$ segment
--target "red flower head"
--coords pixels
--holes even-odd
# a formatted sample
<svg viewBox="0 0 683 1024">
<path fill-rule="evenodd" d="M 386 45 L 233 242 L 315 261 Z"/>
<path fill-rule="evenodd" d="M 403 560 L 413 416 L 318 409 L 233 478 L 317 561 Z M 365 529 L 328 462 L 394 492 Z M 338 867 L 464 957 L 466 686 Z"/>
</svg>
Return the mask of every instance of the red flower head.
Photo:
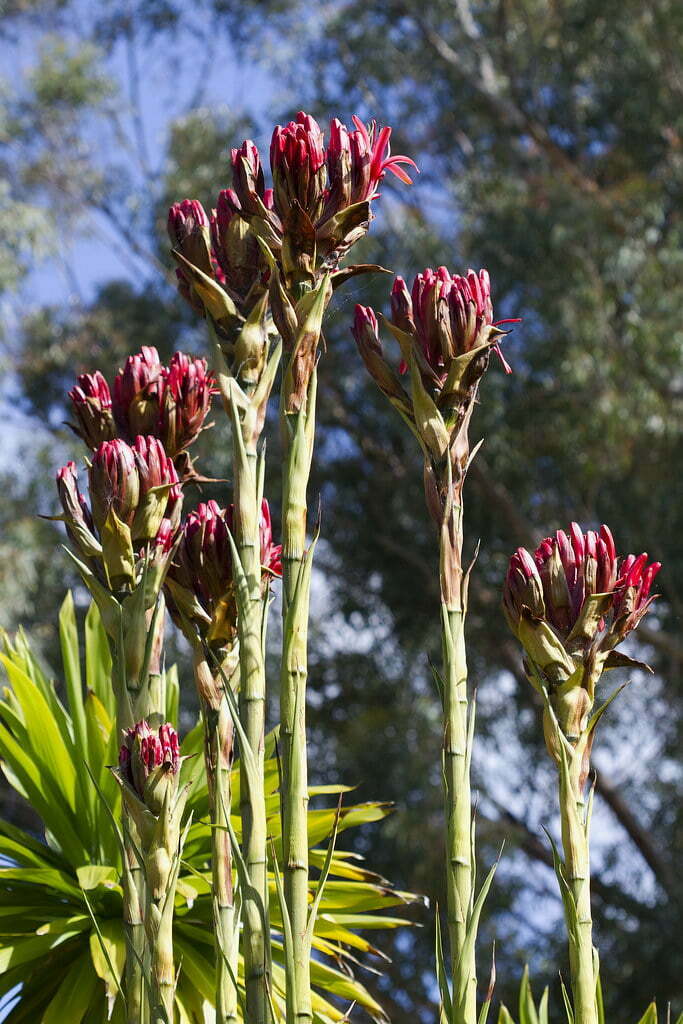
<svg viewBox="0 0 683 1024">
<path fill-rule="evenodd" d="M 140 352 L 129 357 L 114 379 L 113 396 L 113 411 L 116 422 L 123 436 L 130 442 L 140 434 L 153 434 L 157 431 L 163 384 L 162 366 L 156 348 L 149 346 L 143 346 Z"/>
<path fill-rule="evenodd" d="M 187 260 L 206 273 L 211 273 L 210 252 L 209 221 L 202 205 L 198 200 L 185 199 L 172 205 L 169 210 L 167 226 L 168 232 L 173 248 L 178 249 Z"/>
<path fill-rule="evenodd" d="M 503 596 L 503 608 L 511 631 L 522 644 L 526 656 L 525 669 L 532 686 L 547 695 L 549 706 L 544 713 L 545 744 L 556 761 L 562 762 L 556 729 L 558 725 L 564 737 L 574 745 L 584 738 L 579 789 L 583 787 L 589 767 L 589 755 L 593 739 L 588 720 L 594 704 L 596 687 L 604 670 L 629 664 L 647 670 L 647 666 L 613 651 L 644 616 L 654 598 L 649 593 L 660 564 L 647 565 L 647 555 L 629 555 L 619 563 L 612 535 L 607 525 L 585 533 L 573 522 L 567 532 L 561 530 L 543 540 L 532 556 L 520 547 L 510 560 Z"/>
<path fill-rule="evenodd" d="M 230 539 L 231 516 L 214 501 L 210 500 L 188 514 L 183 524 L 180 544 L 169 572 L 169 578 L 194 595 L 210 620 L 222 606 L 230 605 L 233 631 L 235 624 L 234 598 L 228 599 L 232 592 L 232 559 Z"/>
<path fill-rule="evenodd" d="M 112 439 L 115 435 L 115 427 L 112 412 L 112 403 L 109 386 L 99 370 L 92 374 L 81 374 L 77 379 L 77 384 L 69 392 L 78 423 L 73 428 L 90 449 L 95 449 L 103 441 Z"/>
<path fill-rule="evenodd" d="M 191 237 L 198 232 L 204 232 L 208 226 L 208 222 L 206 214 L 201 203 L 197 200 L 184 199 L 180 202 L 172 204 L 169 210 L 167 226 L 169 237 L 173 245 L 180 247 Z"/>
<path fill-rule="evenodd" d="M 621 639 L 637 626 L 657 596 L 649 594 L 655 578 L 661 568 L 661 562 L 647 563 L 647 554 L 643 553 L 637 557 L 631 554 L 622 561 L 619 571 L 619 577 L 616 583 L 613 610 L 616 630 Z"/>
<path fill-rule="evenodd" d="M 57 482 L 67 533 L 80 557 L 84 559 L 107 588 L 114 591 L 136 585 L 144 561 L 150 569 L 147 592 L 156 593 L 161 584 L 176 537 L 181 513 L 182 495 L 176 471 L 158 439 L 138 437 L 133 448 L 119 438 L 104 442 L 94 451 L 89 469 L 90 508 L 78 489 L 76 467 L 70 462 L 57 473 Z"/>
<path fill-rule="evenodd" d="M 356 341 L 359 346 L 377 338 L 378 334 L 378 324 L 376 315 L 374 311 L 371 307 L 364 306 L 357 304 L 354 311 L 354 322 L 352 328 L 352 332 Z"/>
<path fill-rule="evenodd" d="M 216 207 L 211 216 L 211 237 L 217 265 L 214 269 L 215 275 L 232 295 L 239 300 L 244 300 L 255 284 L 267 277 L 267 267 L 258 240 L 250 228 L 248 220 L 243 216 L 240 201 L 234 189 L 224 189 L 219 194 Z M 272 209 L 272 190 L 265 190 L 262 201 L 266 209 Z"/>
<path fill-rule="evenodd" d="M 172 205 L 169 210 L 167 226 L 173 249 L 202 273 L 210 277 L 214 276 L 215 256 L 212 254 L 209 221 L 202 205 L 198 200 L 185 199 Z M 192 287 L 191 276 L 187 268 L 181 265 L 176 271 L 179 293 L 200 315 L 204 315 L 204 307 L 200 297 L 196 295 Z"/>
<path fill-rule="evenodd" d="M 140 495 L 139 506 L 133 527 L 133 540 L 142 542 L 155 539 L 165 519 L 175 528 L 179 524 L 182 502 L 182 492 L 177 474 L 172 460 L 167 454 L 161 441 L 153 436 L 139 436 L 135 439 L 133 450 L 140 483 Z"/>
</svg>

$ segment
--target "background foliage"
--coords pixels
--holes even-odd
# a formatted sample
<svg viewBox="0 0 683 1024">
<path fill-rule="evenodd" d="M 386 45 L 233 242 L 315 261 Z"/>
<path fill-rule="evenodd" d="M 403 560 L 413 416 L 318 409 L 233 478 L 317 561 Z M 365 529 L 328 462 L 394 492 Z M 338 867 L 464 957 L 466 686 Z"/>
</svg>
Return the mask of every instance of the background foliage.
<svg viewBox="0 0 683 1024">
<path fill-rule="evenodd" d="M 638 634 L 656 677 L 632 680 L 596 751 L 595 909 L 608 1011 L 635 1020 L 652 995 L 682 1009 L 683 989 L 677 953 L 683 884 L 674 867 L 683 851 L 681 600 L 676 587 L 683 568 L 682 362 L 683 8 L 671 0 L 621 1 L 454 0 L 344 0 L 309 6 L 290 0 L 144 3 L 21 0 L 4 5 L 0 42 L 8 70 L 0 92 L 0 187 L 5 422 L 0 509 L 0 620 L 10 630 L 24 622 L 50 664 L 57 664 L 56 612 L 68 577 L 57 530 L 33 514 L 54 511 L 52 469 L 75 445 L 64 426 L 64 390 L 81 370 L 110 369 L 141 344 L 202 350 L 205 339 L 172 290 L 163 229 L 167 200 L 191 194 L 208 205 L 227 178 L 226 148 L 247 133 L 267 147 L 270 125 L 304 106 L 319 116 L 359 114 L 396 125 L 396 150 L 414 155 L 423 171 L 413 190 L 386 191 L 363 256 L 410 276 L 427 263 L 490 268 L 499 316 L 524 316 L 505 348 L 515 375 L 489 372 L 473 429 L 487 439 L 468 484 L 470 544 L 482 539 L 469 623 L 471 673 L 479 688 L 480 728 L 475 754 L 482 858 L 490 863 L 503 835 L 508 839 L 483 938 L 497 937 L 499 993 L 510 1005 L 526 958 L 536 983 L 555 982 L 562 961 L 560 911 L 540 824 L 554 826 L 549 779 L 533 701 L 499 614 L 500 582 L 507 554 L 571 519 L 610 523 L 621 549 L 647 550 L 664 563 L 658 612 Z M 394 415 L 365 379 L 348 330 L 355 298 L 381 306 L 389 286 L 381 279 L 338 297 L 323 368 L 322 437 L 315 484 L 323 500 L 325 543 L 316 580 L 311 715 L 315 745 L 313 782 L 358 781 L 358 798 L 394 799 L 398 811 L 381 830 L 365 829 L 355 842 L 374 867 L 397 884 L 441 898 L 437 704 L 425 659 L 438 645 L 434 541 L 423 515 L 419 460 Z M 421 935 L 398 935 L 384 981 L 370 979 L 397 1022 L 434 1017 L 430 927 Z M 202 462 L 208 474 L 226 474 L 219 415 Z"/>
</svg>

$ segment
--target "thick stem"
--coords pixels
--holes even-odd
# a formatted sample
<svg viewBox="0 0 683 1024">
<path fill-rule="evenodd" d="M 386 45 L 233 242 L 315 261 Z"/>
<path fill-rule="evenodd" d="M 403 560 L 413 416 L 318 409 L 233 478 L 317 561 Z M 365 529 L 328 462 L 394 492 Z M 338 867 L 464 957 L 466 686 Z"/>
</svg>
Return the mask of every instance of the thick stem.
<svg viewBox="0 0 683 1024">
<path fill-rule="evenodd" d="M 135 846 L 140 847 L 140 842 L 136 826 L 124 802 L 122 808 L 125 867 L 122 880 L 124 926 L 126 941 L 125 986 L 128 1024 L 147 1024 L 150 1019 L 150 1009 L 144 967 L 149 964 L 149 951 L 144 922 L 144 911 L 146 904 L 146 888 L 144 874 L 135 851 Z M 118 701 L 116 727 L 119 741 L 123 732 L 134 725 L 138 714 L 145 719 L 153 711 L 149 695 L 149 684 L 139 689 L 126 685 L 128 703 Z M 114 649 L 111 654 L 116 661 L 114 671 L 124 674 L 123 659 Z"/>
<path fill-rule="evenodd" d="M 166 719 L 166 698 L 160 667 L 165 624 L 163 597 L 159 596 L 161 608 L 146 610 L 143 622 L 133 624 L 122 637 L 122 643 L 111 641 L 114 687 L 117 698 L 116 717 L 117 742 L 120 742 L 123 732 L 142 719 L 157 727 Z M 150 1010 L 145 976 L 150 966 L 150 951 L 145 929 L 144 916 L 147 900 L 144 873 L 135 852 L 135 846 L 141 848 L 137 829 L 124 803 L 122 810 L 125 866 L 122 879 L 124 928 L 126 940 L 125 988 L 128 1024 L 149 1024 Z M 142 670 L 148 633 L 154 628 L 146 677 Z"/>
<path fill-rule="evenodd" d="M 151 1024 L 173 1024 L 174 1018 L 175 986 L 174 957 L 172 935 L 172 916 L 163 914 L 155 901 L 149 901 L 147 913 L 154 919 L 160 918 L 160 922 L 151 942 L 151 977 L 152 1001 Z M 169 898 L 174 898 L 171 893 Z"/>
<path fill-rule="evenodd" d="M 132 842 L 128 842 L 128 835 L 135 827 L 124 807 L 125 867 L 122 880 L 124 928 L 126 947 L 125 976 L 124 984 L 127 1009 L 127 1024 L 147 1024 L 149 1010 L 143 974 L 143 966 L 146 954 L 146 940 L 143 911 L 145 900 L 144 876 L 134 851 Z"/>
<path fill-rule="evenodd" d="M 449 935 L 451 968 L 454 993 L 463 988 L 466 996 L 459 1007 L 454 1004 L 455 1024 L 473 1024 L 476 1020 L 476 968 L 474 950 L 463 960 L 463 954 L 473 897 L 472 834 L 472 815 L 469 758 L 467 747 L 467 725 L 468 703 L 466 690 L 467 674 L 464 637 L 464 613 L 458 610 L 446 611 L 446 628 L 450 633 L 450 643 L 444 642 L 444 738 L 443 742 L 446 815 L 447 887 L 447 915 Z"/>
<path fill-rule="evenodd" d="M 440 537 L 440 572 L 442 596 L 443 713 L 443 755 L 445 790 L 446 830 L 447 914 L 453 994 L 454 1024 L 476 1024 L 476 967 L 474 947 L 465 956 L 465 943 L 473 900 L 473 850 L 468 721 L 467 668 L 464 628 L 466 609 L 466 594 L 463 588 L 462 555 L 463 535 L 462 486 L 453 488 L 453 495 L 447 506 L 452 510 L 442 525 Z"/>
<path fill-rule="evenodd" d="M 303 571 L 306 539 L 306 496 L 313 440 L 312 434 L 315 386 L 313 381 L 307 409 L 287 418 L 283 429 L 289 441 L 283 468 L 283 652 L 281 678 L 280 716 L 283 787 L 283 849 L 285 898 L 292 929 L 295 982 L 294 999 L 287 999 L 287 1024 L 304 1024 L 312 1019 L 310 976 L 310 951 L 307 937 L 309 874 L 307 822 L 308 790 L 306 719 L 307 641 L 311 573 Z M 299 417 L 310 417 L 308 423 Z"/>
<path fill-rule="evenodd" d="M 576 907 L 576 922 L 568 921 L 570 965 L 575 1024 L 597 1024 L 596 984 L 592 935 L 592 917 L 590 893 L 590 865 L 588 833 L 581 781 L 582 757 L 575 752 L 567 773 L 568 785 L 560 786 L 560 806 L 565 875 Z"/>
<path fill-rule="evenodd" d="M 270 952 L 267 863 L 267 828 L 264 777 L 266 682 L 262 632 L 263 618 L 263 600 L 261 590 L 260 513 L 256 475 L 256 454 L 253 447 L 246 447 L 246 459 L 236 451 L 234 463 L 236 542 L 245 581 L 245 600 L 240 603 L 238 619 L 240 667 L 239 713 L 255 765 L 255 778 L 250 777 L 245 758 L 240 758 L 242 842 L 243 854 L 250 885 L 243 895 L 244 942 L 243 947 L 247 1018 L 251 1024 L 264 1024 L 269 1020 Z"/>
<path fill-rule="evenodd" d="M 232 873 L 232 849 L 227 824 L 231 809 L 231 786 L 230 775 L 233 757 L 233 723 L 226 697 L 221 693 L 222 685 L 203 658 L 195 658 L 195 680 L 201 703 L 205 729 L 205 761 L 209 800 L 209 814 L 212 827 L 211 857 L 214 936 L 215 950 L 216 1024 L 234 1024 L 238 1018 L 238 999 L 233 977 L 237 978 L 238 948 L 238 931 L 236 925 Z M 236 652 L 231 652 L 222 664 L 226 679 L 231 679 L 237 671 Z"/>
</svg>

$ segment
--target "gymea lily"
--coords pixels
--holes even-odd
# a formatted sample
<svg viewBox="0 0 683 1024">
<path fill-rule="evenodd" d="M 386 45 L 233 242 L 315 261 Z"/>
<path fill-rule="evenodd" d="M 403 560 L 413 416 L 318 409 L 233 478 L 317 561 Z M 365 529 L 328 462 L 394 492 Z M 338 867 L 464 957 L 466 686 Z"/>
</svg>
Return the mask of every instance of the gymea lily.
<svg viewBox="0 0 683 1024">
<path fill-rule="evenodd" d="M 447 907 L 452 992 L 448 984 L 437 921 L 437 968 L 443 1010 L 450 1024 L 473 1024 L 477 1020 L 475 942 L 480 910 L 492 877 L 490 873 L 477 898 L 474 889 L 474 839 L 470 787 L 470 768 L 474 723 L 474 707 L 467 690 L 467 668 L 464 631 L 470 570 L 463 567 L 463 487 L 471 456 L 468 430 L 479 383 L 504 332 L 493 321 L 489 274 L 484 270 L 459 276 L 442 267 L 435 271 L 429 268 L 416 276 L 410 292 L 402 278 L 396 277 L 391 294 L 391 319 L 386 323 L 399 345 L 401 357 L 397 366 L 385 357 L 376 315 L 370 307 L 356 306 L 352 332 L 369 373 L 415 435 L 424 457 L 424 484 L 427 507 L 439 535 L 442 642 L 442 671 L 437 676 L 443 711 L 443 769 L 445 784 Z"/>
<path fill-rule="evenodd" d="M 648 563 L 647 555 L 619 557 L 608 526 L 584 533 L 576 522 L 567 531 L 561 530 L 543 540 L 533 554 L 520 547 L 511 557 L 504 587 L 503 606 L 508 625 L 524 648 L 526 676 L 544 700 L 543 724 L 546 746 L 558 769 L 563 861 L 554 850 L 556 872 L 563 900 L 568 935 L 575 1024 L 599 1024 L 597 957 L 593 948 L 590 885 L 589 833 L 591 796 L 586 804 L 585 789 L 596 726 L 615 693 L 594 712 L 596 688 L 605 670 L 627 666 L 648 668 L 614 649 L 634 630 L 655 599 L 650 590 L 661 563 Z"/>
</svg>

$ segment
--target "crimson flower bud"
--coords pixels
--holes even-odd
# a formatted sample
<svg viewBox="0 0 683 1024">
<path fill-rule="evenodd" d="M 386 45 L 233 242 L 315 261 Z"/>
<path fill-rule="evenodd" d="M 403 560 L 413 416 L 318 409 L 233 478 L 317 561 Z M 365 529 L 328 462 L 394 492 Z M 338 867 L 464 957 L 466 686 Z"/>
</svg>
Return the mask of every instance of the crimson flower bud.
<svg viewBox="0 0 683 1024">
<path fill-rule="evenodd" d="M 392 286 L 391 297 L 391 304 L 392 322 L 401 330 L 407 333 L 414 332 L 416 328 L 413 318 L 413 309 L 411 296 L 409 291 L 403 278 L 397 275 Z"/>
<path fill-rule="evenodd" d="M 180 518 L 182 499 L 182 494 L 177 473 L 172 461 L 166 453 L 163 445 L 158 438 L 149 436 L 138 436 L 134 442 L 133 449 L 139 480 L 139 502 L 132 529 L 133 540 L 137 543 L 152 540 L 156 537 L 163 521 L 167 520 L 176 528 Z"/>
<path fill-rule="evenodd" d="M 326 155 L 326 161 L 328 177 L 328 187 L 325 200 L 325 216 L 329 216 L 351 205 L 352 190 L 351 171 L 352 163 L 350 138 L 348 130 L 342 122 L 335 118 L 330 123 L 330 137 Z"/>
<path fill-rule="evenodd" d="M 209 643 L 225 646 L 235 640 L 237 627 L 237 612 L 233 580 L 233 566 L 230 536 L 233 529 L 234 505 L 222 510 L 214 500 L 210 500 L 188 514 L 183 524 L 182 537 L 167 576 L 168 605 L 174 620 L 183 629 L 190 620 Z M 270 577 L 282 575 L 281 546 L 274 544 L 269 506 L 265 498 L 262 503 L 260 522 L 260 554 L 264 585 Z"/>
<path fill-rule="evenodd" d="M 122 439 L 114 438 L 113 440 L 104 442 L 95 451 L 89 471 L 89 487 L 93 521 L 97 529 L 101 534 L 111 511 L 123 523 L 131 527 L 135 518 L 140 496 L 140 482 L 134 452 Z"/>
<path fill-rule="evenodd" d="M 545 614 L 543 587 L 536 563 L 527 550 L 519 547 L 510 560 L 504 588 L 503 605 L 505 614 L 511 629 L 516 633 L 521 619 L 526 611 L 535 618 L 542 619 Z"/>
<path fill-rule="evenodd" d="M 56 477 L 59 497 L 63 512 L 63 516 L 68 536 L 79 552 L 86 557 L 97 557 L 101 551 L 101 547 L 93 532 L 93 525 L 91 513 L 85 498 L 78 488 L 78 482 L 76 464 L 70 461 L 59 470 Z"/>
<path fill-rule="evenodd" d="M 164 518 L 161 523 L 154 539 L 155 546 L 159 554 L 163 556 L 168 554 L 172 548 L 176 538 L 177 527 L 170 518 Z"/>
<path fill-rule="evenodd" d="M 213 377 L 208 373 L 206 359 L 193 359 L 182 353 L 175 353 L 172 357 L 168 368 L 162 369 L 162 384 L 158 431 L 168 455 L 173 458 L 191 444 L 199 434 L 209 411 L 213 394 L 215 390 Z"/>
<path fill-rule="evenodd" d="M 661 566 L 658 562 L 647 565 L 647 555 L 628 555 L 619 562 L 612 534 L 607 526 L 601 525 L 599 532 L 587 531 L 585 535 L 577 523 L 571 523 L 568 533 L 559 529 L 554 536 L 545 538 L 537 548 L 532 558 L 526 550 L 520 549 L 512 556 L 504 589 L 504 606 L 509 623 L 515 634 L 526 610 L 536 619 L 543 619 L 570 653 L 586 650 L 597 641 L 606 650 L 611 650 L 637 626 L 655 598 L 649 595 L 653 581 Z"/>
<path fill-rule="evenodd" d="M 314 118 L 301 111 L 285 126 L 276 126 L 273 133 L 270 150 L 270 160 L 274 186 L 274 206 L 280 218 L 285 221 L 293 204 L 297 203 L 314 223 L 318 216 L 325 183 L 325 168 L 326 154 L 322 131 Z"/>
<path fill-rule="evenodd" d="M 162 366 L 156 348 L 149 346 L 143 346 L 140 352 L 127 358 L 123 369 L 119 370 L 114 380 L 113 393 L 113 411 L 116 422 L 123 436 L 129 441 L 141 434 L 154 434 L 158 428 L 159 413 L 163 386 Z"/>
<path fill-rule="evenodd" d="M 610 530 L 604 524 L 598 532 L 584 532 L 573 522 L 567 532 L 561 530 L 543 540 L 532 556 L 522 548 L 512 556 L 504 587 L 503 606 L 510 628 L 523 645 L 526 654 L 529 678 L 538 689 L 543 681 L 556 720 L 566 738 L 573 743 L 585 735 L 595 696 L 595 687 L 605 669 L 627 664 L 648 668 L 614 652 L 615 648 L 640 621 L 654 599 L 650 592 L 653 580 L 660 568 L 659 562 L 647 566 L 647 555 L 628 555 L 618 568 L 618 557 Z M 552 717 L 547 710 L 544 714 L 544 729 L 548 750 L 557 761 L 560 756 Z M 588 771 L 588 744 L 582 769 L 582 781 Z"/>
<path fill-rule="evenodd" d="M 661 568 L 661 563 L 657 562 L 647 564 L 647 554 L 643 553 L 639 556 L 629 555 L 624 559 L 620 567 L 620 574 L 615 586 L 614 610 L 615 630 L 618 637 L 622 639 L 637 626 L 657 596 L 650 593 L 654 580 Z"/>
<path fill-rule="evenodd" d="M 152 729 L 144 719 L 124 732 L 122 744 L 119 753 L 119 773 L 121 778 L 135 793 L 141 802 L 150 805 L 149 809 L 158 815 L 162 803 L 159 782 L 164 779 L 170 780 L 172 785 L 176 786 L 181 762 L 179 741 L 175 729 L 167 722 L 156 730 Z"/>
<path fill-rule="evenodd" d="M 560 636 L 566 638 L 572 632 L 582 613 L 586 599 L 594 594 L 603 594 L 613 591 L 617 574 L 617 557 L 614 542 L 609 528 L 603 524 L 598 534 L 589 530 L 584 535 L 577 523 L 571 523 L 569 535 L 560 529 L 555 536 L 544 539 L 535 551 L 534 557 L 543 585 L 547 619 Z"/>
<path fill-rule="evenodd" d="M 93 374 L 83 374 L 78 376 L 76 385 L 68 392 L 78 423 L 72 428 L 91 450 L 97 448 L 103 441 L 110 440 L 115 436 L 115 427 L 112 411 L 112 401 L 108 385 L 100 370 Z"/>
<path fill-rule="evenodd" d="M 453 361 L 477 349 L 482 348 L 481 357 L 475 357 L 461 377 L 459 387 L 466 389 L 471 388 L 482 375 L 488 364 L 488 348 L 483 347 L 500 333 L 493 321 L 493 311 L 490 292 L 490 279 L 487 270 L 480 270 L 478 274 L 469 269 L 466 277 L 450 274 L 445 266 L 435 270 L 427 268 L 415 277 L 410 297 L 404 281 L 397 277 L 392 290 L 392 323 L 401 330 L 413 335 L 422 362 L 427 367 L 424 376 L 425 386 L 440 389 L 446 381 Z M 511 372 L 498 346 L 494 344 L 494 348 L 503 363 L 506 372 Z M 400 368 L 404 373 L 408 366 L 404 360 Z"/>
<path fill-rule="evenodd" d="M 244 300 L 256 283 L 259 283 L 266 273 L 267 269 L 258 240 L 252 231 L 247 220 L 242 214 L 239 198 L 233 189 L 226 189 L 219 193 L 216 208 L 211 217 L 211 235 L 213 248 L 224 285 L 238 300 Z M 268 189 L 268 196 L 272 197 L 272 191 Z M 266 197 L 264 192 L 264 206 Z"/>
<path fill-rule="evenodd" d="M 359 352 L 369 372 L 382 391 L 392 400 L 399 403 L 401 408 L 408 408 L 408 401 L 407 396 L 396 374 L 387 363 L 384 357 L 382 345 L 379 336 L 377 319 L 373 309 L 359 304 L 355 306 L 354 322 L 351 330 L 356 341 Z"/>
<path fill-rule="evenodd" d="M 200 630 L 205 639 L 223 646 L 235 640 L 236 633 L 236 608 L 232 575 L 232 557 L 230 539 L 232 519 L 230 510 L 221 509 L 214 500 L 210 500 L 188 514 L 183 524 L 181 539 L 167 576 L 168 607 L 177 625 L 183 629 L 188 621 Z"/>
<path fill-rule="evenodd" d="M 265 187 L 264 176 L 258 149 L 252 140 L 245 140 L 240 148 L 231 150 L 231 160 L 233 176 L 233 188 L 241 209 L 245 214 L 250 215 L 258 214 L 260 210 L 259 201 L 264 202 L 265 194 Z"/>
<path fill-rule="evenodd" d="M 172 205 L 169 210 L 167 226 L 169 237 L 174 248 L 181 252 L 186 259 L 199 269 L 210 276 L 212 272 L 209 221 L 201 203 L 197 200 L 186 199 Z"/>
</svg>

